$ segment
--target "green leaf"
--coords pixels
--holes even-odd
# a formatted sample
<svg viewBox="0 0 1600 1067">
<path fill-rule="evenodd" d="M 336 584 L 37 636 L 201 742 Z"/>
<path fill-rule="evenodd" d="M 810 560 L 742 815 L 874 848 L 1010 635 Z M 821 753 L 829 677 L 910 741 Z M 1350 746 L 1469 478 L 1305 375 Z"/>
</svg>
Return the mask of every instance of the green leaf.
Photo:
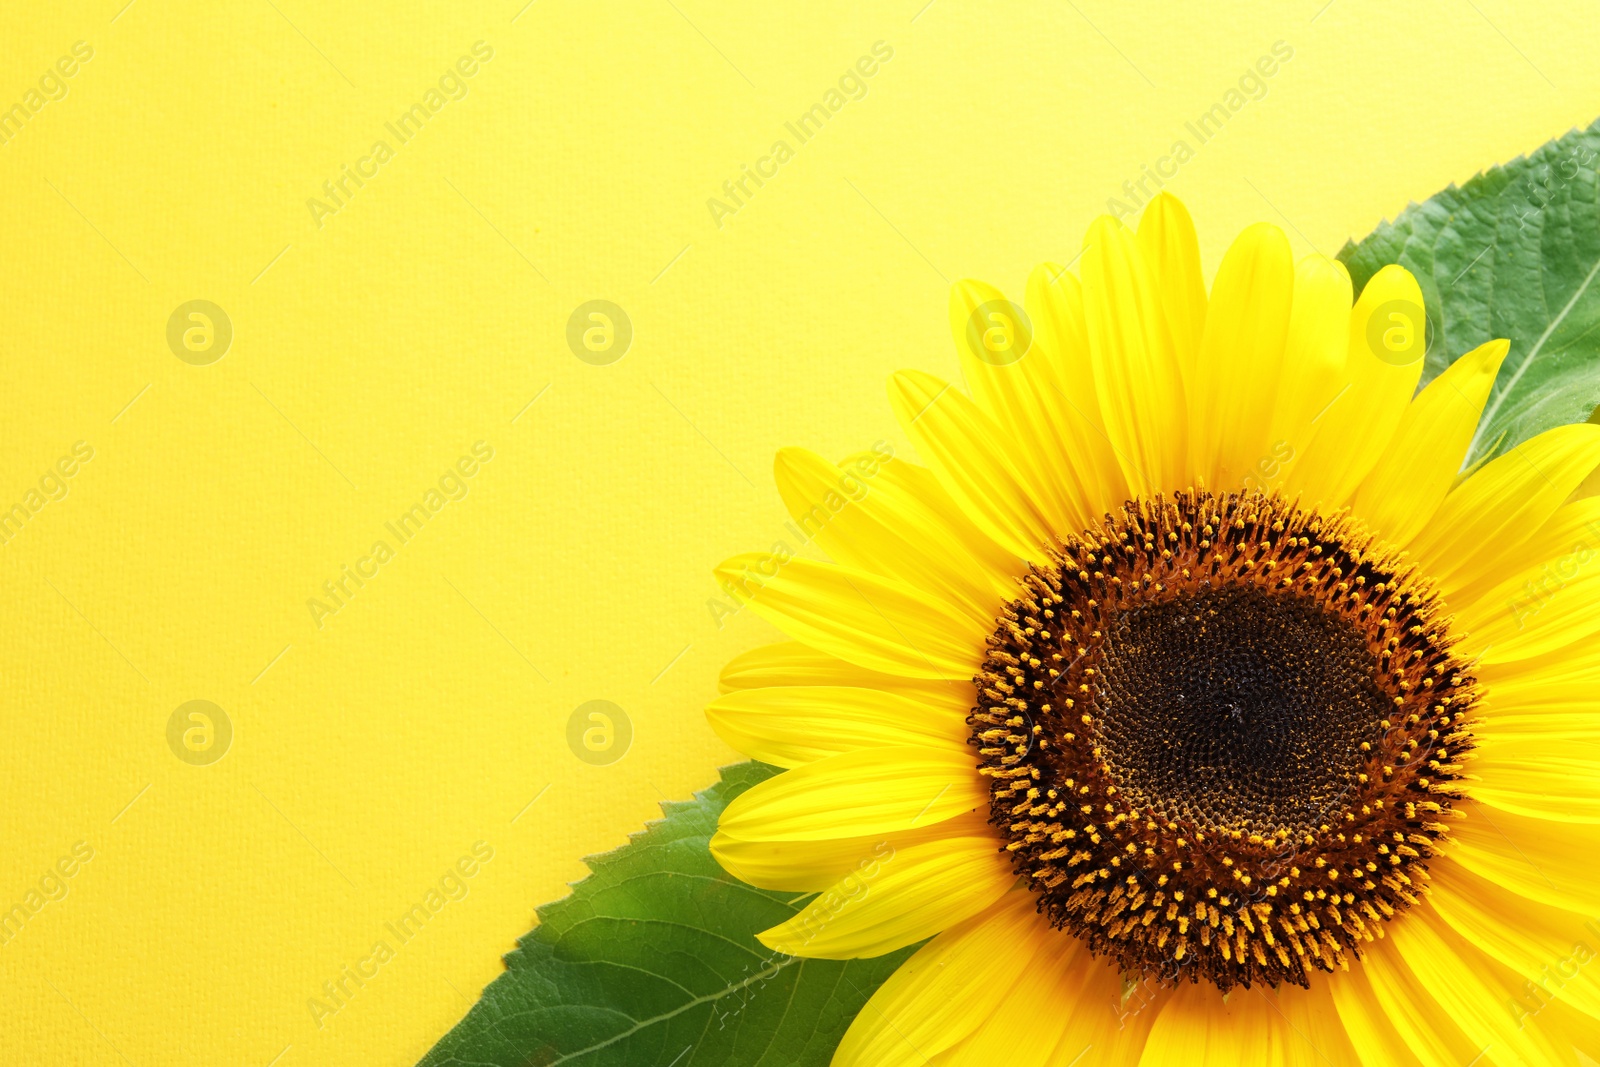
<svg viewBox="0 0 1600 1067">
<path fill-rule="evenodd" d="M 419 1067 L 741 1067 L 748 1065 L 824 1065 L 867 998 L 915 948 L 874 959 L 843 961 L 801 959 L 773 952 L 755 940 L 754 934 L 795 914 L 805 896 L 754 889 L 725 873 L 707 851 L 709 840 L 723 807 L 744 790 L 779 772 L 753 761 L 723 769 L 721 781 L 687 802 L 664 804 L 665 819 L 650 825 L 626 846 L 588 861 L 593 874 L 574 885 L 572 895 L 539 909 L 539 923 L 505 959 L 507 971 L 488 986 L 477 1004 L 422 1060 Z"/>
<path fill-rule="evenodd" d="M 1574 131 L 1507 165 L 1494 167 L 1405 210 L 1359 243 L 1350 243 L 1340 252 L 1358 291 L 1381 266 L 1397 262 L 1415 274 L 1424 295 L 1430 330 L 1423 382 L 1431 380 L 1454 359 L 1490 339 L 1506 337 L 1512 343 L 1465 463 L 1470 468 L 1553 426 L 1586 420 L 1600 401 L 1600 123 Z"/>
</svg>

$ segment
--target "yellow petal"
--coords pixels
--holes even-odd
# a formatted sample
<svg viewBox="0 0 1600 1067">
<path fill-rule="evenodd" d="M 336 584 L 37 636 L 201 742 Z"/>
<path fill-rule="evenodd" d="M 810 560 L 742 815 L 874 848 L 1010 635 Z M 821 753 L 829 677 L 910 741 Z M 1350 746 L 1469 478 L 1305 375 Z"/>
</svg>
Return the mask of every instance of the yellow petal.
<svg viewBox="0 0 1600 1067">
<path fill-rule="evenodd" d="M 1264 222 L 1245 228 L 1224 257 L 1213 285 L 1196 373 L 1188 389 L 1191 458 L 1197 478 L 1213 489 L 1236 488 L 1271 452 L 1269 434 L 1282 366 L 1293 298 L 1295 271 L 1288 241 L 1280 229 Z"/>
<path fill-rule="evenodd" d="M 995 904 L 1017 881 L 1009 860 L 993 831 L 972 837 L 952 837 L 898 849 L 888 845 L 827 889 L 787 921 L 757 935 L 763 945 L 785 954 L 810 958 L 843 959 L 875 957 L 921 941 L 966 920 Z"/>
<path fill-rule="evenodd" d="M 1518 562 L 1517 552 L 1556 511 L 1576 487 L 1600 462 L 1600 425 L 1581 424 L 1558 427 L 1537 436 L 1488 463 L 1450 493 L 1425 528 L 1412 540 L 1412 551 L 1448 598 L 1485 576 L 1503 574 Z"/>
<path fill-rule="evenodd" d="M 1600 1027 L 1593 1016 L 1568 1006 L 1565 1001 L 1558 1000 L 1544 1009 L 1529 1025 L 1538 1027 L 1552 1044 L 1558 1043 L 1562 1050 L 1572 1050 L 1563 1062 L 1576 1067 L 1593 1067 L 1600 1055 Z"/>
<path fill-rule="evenodd" d="M 1392 936 L 1367 947 L 1364 959 L 1352 965 L 1350 973 L 1337 974 L 1333 993 L 1345 1018 L 1348 993 L 1340 987 L 1366 981 L 1375 1008 L 1390 1025 L 1401 1043 L 1396 1051 L 1407 1050 L 1425 1067 L 1457 1067 L 1471 1063 L 1483 1053 L 1483 1043 L 1474 1043 L 1459 1020 L 1432 998 L 1428 984 L 1415 975 L 1395 947 Z M 1400 922 L 1389 924 L 1392 929 L 1418 921 L 1417 915 L 1408 913 Z M 1352 1028 L 1347 1020 L 1347 1029 L 1359 1038 L 1360 1024 Z M 1504 1002 L 1496 1008 L 1507 1015 Z"/>
<path fill-rule="evenodd" d="M 875 482 L 891 490 L 890 499 L 895 510 L 908 522 L 920 528 L 936 529 L 958 542 L 979 565 L 984 579 L 1006 599 L 1016 596 L 1016 579 L 1023 569 L 1017 556 L 999 545 L 968 518 L 944 489 L 936 475 L 930 469 L 901 458 L 896 458 L 881 466 Z M 845 463 L 854 463 L 858 457 L 852 456 Z"/>
<path fill-rule="evenodd" d="M 851 1024 L 832 1060 L 832 1067 L 926 1067 L 930 1060 L 968 1036 L 998 1007 L 1019 978 L 1028 972 L 1037 953 L 1034 897 L 1025 890 L 1009 893 L 988 911 L 939 935 L 902 964 L 872 996 Z"/>
<path fill-rule="evenodd" d="M 1560 1047 L 1536 1025 L 1523 1026 L 1508 1006 L 1515 1004 L 1524 984 L 1522 979 L 1460 937 L 1430 909 L 1419 908 L 1406 915 L 1402 921 L 1390 924 L 1393 950 L 1438 1007 L 1424 1002 L 1407 1005 L 1413 1017 L 1438 1011 L 1450 1018 L 1474 1046 L 1464 1063 L 1492 1048 L 1494 1062 L 1541 1067 L 1569 1058 L 1569 1047 Z"/>
<path fill-rule="evenodd" d="M 1356 492 L 1352 510 L 1373 532 L 1398 547 L 1406 546 L 1438 509 L 1456 479 L 1481 412 L 1510 344 L 1504 340 L 1493 340 L 1458 358 L 1408 405 L 1390 446 Z"/>
<path fill-rule="evenodd" d="M 1048 520 L 1031 499 L 1023 478 L 996 444 L 1003 431 L 964 394 L 941 380 L 919 371 L 900 371 L 890 379 L 889 396 L 898 421 L 920 455 L 938 475 L 941 484 L 968 517 L 998 543 L 1023 559 L 1040 559 L 1045 545 L 1052 543 L 1053 533 Z"/>
<path fill-rule="evenodd" d="M 736 656 L 725 665 L 719 679 L 719 691 L 723 693 L 777 686 L 826 686 L 861 687 L 903 695 L 962 717 L 975 707 L 976 693 L 971 680 L 946 681 L 904 678 L 865 669 L 795 641 L 786 641 L 761 646 Z"/>
<path fill-rule="evenodd" d="M 904 584 L 856 569 L 798 559 L 781 562 L 766 554 L 749 554 L 728 559 L 717 570 L 717 576 L 752 597 L 750 607 L 790 635 L 820 650 L 872 670 L 918 678 L 954 680 L 973 677 L 986 632 L 969 614 L 953 612 L 950 606 Z"/>
<path fill-rule="evenodd" d="M 1350 276 L 1342 263 L 1321 255 L 1306 256 L 1296 264 L 1293 299 L 1276 404 L 1273 413 L 1268 456 L 1256 462 L 1254 469 L 1246 473 L 1244 487 L 1266 491 L 1281 488 L 1293 463 L 1305 453 L 1321 415 L 1344 387 L 1352 293 Z"/>
<path fill-rule="evenodd" d="M 977 837 L 989 832 L 986 809 L 921 826 L 908 831 L 797 841 L 744 840 L 720 830 L 711 837 L 710 852 L 722 867 L 746 883 L 762 888 L 795 892 L 818 892 L 832 885 L 849 872 L 858 870 L 889 849 L 900 849 L 956 837 Z"/>
<path fill-rule="evenodd" d="M 1343 506 L 1388 446 L 1421 375 L 1425 325 L 1422 294 L 1412 274 L 1397 265 L 1388 265 L 1370 279 L 1349 315 L 1347 331 L 1347 358 L 1341 388 L 1317 420 L 1315 432 L 1303 455 L 1294 460 L 1286 484 L 1286 491 L 1326 510 Z"/>
<path fill-rule="evenodd" d="M 1485 687 L 1492 719 L 1510 709 L 1522 715 L 1546 709 L 1568 711 L 1581 707 L 1592 707 L 1595 693 L 1600 687 L 1600 643 L 1586 642 L 1580 645 L 1566 647 L 1539 657 L 1482 665 L 1477 672 L 1480 684 Z"/>
<path fill-rule="evenodd" d="M 1026 491 L 1055 531 L 1083 530 L 1089 515 L 1082 486 L 1078 483 L 1068 457 L 1059 453 L 1052 421 L 1055 406 L 1049 394 L 1055 387 L 1049 352 L 1034 344 L 1029 318 L 1010 303 L 998 289 L 980 282 L 965 280 L 952 287 L 949 308 L 950 325 L 961 357 L 963 374 L 975 400 L 1004 432 L 995 443 L 1025 481 Z"/>
<path fill-rule="evenodd" d="M 1058 1047 L 1070 1022 L 1071 1001 L 1064 1001 L 1055 982 L 1046 976 L 1042 958 L 1051 948 L 1044 948 L 1028 972 L 1016 982 L 993 1011 L 980 1021 L 973 1032 L 952 1047 L 926 1060 L 926 1067 L 993 1067 L 999 1063 L 1007 1067 L 1049 1067 L 1072 1062 L 1072 1054 L 1058 1055 Z M 1092 1042 L 1084 1041 L 1080 1045 L 1092 1046 Z"/>
<path fill-rule="evenodd" d="M 731 746 L 755 760 L 782 767 L 793 767 L 854 749 L 914 745 L 965 751 L 969 729 L 961 717 L 905 696 L 864 688 L 798 686 L 744 690 L 717 698 L 705 710 L 712 728 Z"/>
<path fill-rule="evenodd" d="M 1176 197 L 1163 191 L 1150 201 L 1143 210 L 1137 231 L 1137 242 L 1159 293 L 1161 305 L 1185 381 L 1192 382 L 1207 318 L 1207 298 L 1195 228 L 1187 209 Z"/>
<path fill-rule="evenodd" d="M 929 1059 L 929 1067 L 1055 1067 L 1063 1065 L 1136 1064 L 1163 993 L 1153 982 L 1142 982 L 1126 995 L 1120 973 L 1106 959 L 1094 957 L 1077 938 L 1049 927 L 1046 920 L 1035 915 L 1033 928 L 1026 933 L 1040 945 L 1035 960 L 973 1033 L 948 1050 Z"/>
<path fill-rule="evenodd" d="M 1445 1067 L 1442 1049 L 1434 1057 L 1421 1059 L 1412 1055 L 1403 1038 L 1375 993 L 1370 975 L 1363 960 L 1346 972 L 1325 980 L 1351 1044 L 1362 1052 L 1362 1067 L 1413 1067 L 1420 1063 L 1430 1067 Z M 1388 962 L 1381 959 L 1373 966 L 1386 967 Z"/>
<path fill-rule="evenodd" d="M 1600 716 L 1595 713 L 1594 688 L 1585 694 L 1574 694 L 1566 704 L 1543 704 L 1507 705 L 1493 700 L 1493 692 L 1485 702 L 1485 714 L 1472 724 L 1472 735 L 1479 741 L 1526 741 L 1556 747 L 1574 742 L 1581 744 L 1600 744 Z"/>
<path fill-rule="evenodd" d="M 1050 1067 L 1077 1062 L 1087 1067 L 1097 1063 L 1115 1065 L 1138 1063 L 1150 1031 L 1168 994 L 1147 979 L 1128 990 L 1117 967 L 1103 957 L 1085 954 L 1074 962 L 1085 973 L 1081 987 L 1070 996 L 1071 1014 L 1053 1056 L 1042 1062 Z M 1071 984 L 1064 980 L 1061 984 L 1072 990 Z"/>
<path fill-rule="evenodd" d="M 1250 990 L 1236 989 L 1225 1002 L 1220 992 L 1207 982 L 1183 983 L 1159 1012 L 1139 1063 L 1141 1067 L 1235 1067 L 1247 1064 L 1262 1067 L 1360 1067 L 1361 1060 L 1347 1036 L 1325 979 L 1306 990 L 1287 986 L 1275 991 L 1259 987 Z"/>
<path fill-rule="evenodd" d="M 1520 895 L 1556 907 L 1592 915 L 1600 911 L 1600 885 L 1594 878 L 1594 854 L 1600 847 L 1600 832 L 1588 825 L 1554 822 L 1513 813 L 1470 800 L 1464 807 L 1468 817 L 1452 822 L 1450 860 Z"/>
<path fill-rule="evenodd" d="M 1515 553 L 1519 569 L 1474 600 L 1470 592 L 1459 598 L 1465 602 L 1454 627 L 1462 636 L 1463 649 L 1491 664 L 1536 657 L 1569 646 L 1600 630 L 1600 498 L 1588 498 L 1564 506 Z M 1512 559 L 1502 556 L 1502 569 Z"/>
<path fill-rule="evenodd" d="M 1132 234 L 1117 221 L 1103 216 L 1090 227 L 1082 257 L 1085 310 L 1095 387 L 1106 429 L 1131 492 L 1147 496 L 1188 486 L 1187 409 L 1181 371 L 1156 288 Z"/>
<path fill-rule="evenodd" d="M 742 840 L 797 841 L 864 836 L 916 829 L 988 806 L 988 781 L 977 773 L 970 753 L 919 747 L 897 747 L 850 751 L 798 767 L 756 785 L 730 803 L 719 819 L 719 830 Z"/>
<path fill-rule="evenodd" d="M 986 623 L 997 616 L 1001 600 L 963 545 L 940 526 L 922 525 L 914 509 L 897 507 L 901 495 L 894 487 L 875 483 L 876 468 L 863 468 L 861 474 L 834 465 L 812 452 L 797 448 L 780 449 L 775 460 L 775 480 L 801 541 L 814 540 L 834 561 L 902 581 L 914 588 L 938 592 L 947 601 Z"/>
<path fill-rule="evenodd" d="M 1566 739 L 1496 736 L 1480 737 L 1469 769 L 1480 780 L 1472 786 L 1473 797 L 1502 810 L 1563 823 L 1600 823 L 1600 744 Z"/>
<path fill-rule="evenodd" d="M 1046 396 L 1049 420 L 1056 439 L 1058 462 L 1073 475 L 1090 517 L 1098 517 L 1129 499 L 1127 484 L 1104 424 L 1094 383 L 1081 283 L 1068 269 L 1056 264 L 1041 264 L 1029 274 L 1026 307 L 1034 328 L 1034 343 L 1046 358 L 1040 363 L 1050 374 Z"/>
<path fill-rule="evenodd" d="M 1585 966 L 1596 955 L 1592 944 L 1600 930 L 1600 921 L 1530 901 L 1457 865 L 1439 863 L 1431 872 L 1433 891 L 1430 896 L 1434 909 L 1458 936 L 1488 954 L 1532 984 L 1543 985 L 1544 994 L 1520 997 L 1521 1019 L 1535 1014 L 1545 999 L 1554 995 L 1592 1017 L 1600 1018 L 1600 970 Z"/>
</svg>

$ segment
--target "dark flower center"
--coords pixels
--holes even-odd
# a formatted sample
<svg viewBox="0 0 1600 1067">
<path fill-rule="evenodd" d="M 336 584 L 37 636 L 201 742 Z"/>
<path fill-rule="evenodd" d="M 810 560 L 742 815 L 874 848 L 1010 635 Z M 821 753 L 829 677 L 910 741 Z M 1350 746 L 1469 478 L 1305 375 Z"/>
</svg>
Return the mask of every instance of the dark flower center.
<svg viewBox="0 0 1600 1067">
<path fill-rule="evenodd" d="M 1248 587 L 1205 589 L 1122 611 L 1102 642 L 1097 732 L 1112 778 L 1128 802 L 1151 811 L 1163 822 L 1186 821 L 1215 830 L 1286 836 L 1311 832 L 1342 804 L 1367 761 L 1360 744 L 1379 744 L 1388 703 L 1374 680 L 1379 664 L 1360 632 L 1345 617 L 1322 610 L 1307 598 Z"/>
<path fill-rule="evenodd" d="M 1353 525 L 1261 495 L 1188 493 L 1130 504 L 1098 530 L 1063 544 L 1048 563 L 1033 568 L 991 638 L 971 724 L 982 772 L 992 778 L 991 816 L 1043 913 L 1136 976 L 1210 981 L 1224 990 L 1258 981 L 1307 985 L 1311 971 L 1344 967 L 1386 922 L 1425 892 L 1426 866 L 1459 794 L 1475 685 L 1453 653 L 1434 598 L 1424 584 Z"/>
</svg>

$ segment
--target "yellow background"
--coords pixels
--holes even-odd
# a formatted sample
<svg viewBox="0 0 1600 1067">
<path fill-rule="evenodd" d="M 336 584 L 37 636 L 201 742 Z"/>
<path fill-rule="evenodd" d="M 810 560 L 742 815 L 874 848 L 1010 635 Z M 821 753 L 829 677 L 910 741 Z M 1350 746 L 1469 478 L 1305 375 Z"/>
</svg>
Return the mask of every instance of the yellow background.
<svg viewBox="0 0 1600 1067">
<path fill-rule="evenodd" d="M 955 374 L 945 315 L 948 282 L 974 275 L 1017 293 L 1033 262 L 1071 259 L 1088 220 L 1182 136 L 1198 149 L 1170 185 L 1193 209 L 1209 270 L 1237 229 L 1261 217 L 1284 225 L 1298 253 L 1333 251 L 1405 205 L 1600 115 L 1600 72 L 1587 8 L 1477 0 L 1399 5 L 1369 0 L 1253 4 L 1202 12 L 1188 5 L 824 2 L 786 10 L 708 0 L 589 4 L 552 0 L 385 5 L 275 0 L 7 3 L 0 17 L 0 105 L 10 106 L 81 39 L 95 54 L 0 152 L 1 508 L 18 501 L 80 439 L 95 455 L 0 551 L 4 766 L 0 906 L 10 907 L 80 840 L 96 853 L 0 952 L 0 1064 L 411 1064 L 461 1015 L 543 903 L 585 872 L 579 857 L 611 847 L 733 758 L 700 715 L 721 662 L 773 634 L 747 612 L 715 625 L 712 565 L 787 536 L 769 465 L 777 447 L 800 443 L 836 458 L 884 439 L 905 450 L 884 403 L 883 378 L 908 364 Z M 880 40 L 894 58 L 719 229 L 706 205 Z M 566 744 L 568 715 L 590 699 L 614 700 L 633 721 L 632 750 L 609 767 L 582 763 Z M 597 297 L 624 307 L 636 336 L 619 363 L 589 366 L 566 346 L 568 315 Z M 234 725 L 230 751 L 209 767 L 181 763 L 166 740 L 173 709 L 195 698 L 216 702 Z M 225 308 L 235 339 L 220 362 L 191 367 L 167 348 L 167 318 L 191 298 Z M 495 457 L 403 548 L 384 529 L 479 439 Z M 1184 129 L 1280 39 L 1295 54 L 1208 145 Z M 478 840 L 495 855 L 409 944 L 384 931 Z M 404 146 L 384 130 L 480 39 L 494 57 Z M 381 537 L 397 556 L 319 629 L 305 603 Z M 306 1003 L 382 938 L 396 956 L 319 1028 Z M 382 138 L 395 155 L 320 228 L 305 203 Z"/>
</svg>

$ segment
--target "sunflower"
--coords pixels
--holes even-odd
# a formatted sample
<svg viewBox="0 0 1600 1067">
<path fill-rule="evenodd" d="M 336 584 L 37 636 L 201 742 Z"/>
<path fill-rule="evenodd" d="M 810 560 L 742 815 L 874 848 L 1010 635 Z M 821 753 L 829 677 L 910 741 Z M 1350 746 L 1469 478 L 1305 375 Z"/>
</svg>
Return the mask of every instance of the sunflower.
<svg viewBox="0 0 1600 1067">
<path fill-rule="evenodd" d="M 979 282 L 955 286 L 950 311 L 967 391 L 916 370 L 891 378 L 891 405 L 925 467 L 880 449 L 834 464 L 800 449 L 779 452 L 775 479 L 795 523 L 834 563 L 777 552 L 733 558 L 717 570 L 725 587 L 793 638 L 734 659 L 707 717 L 720 735 L 752 758 L 787 769 L 729 804 L 710 847 L 725 869 L 753 885 L 818 895 L 761 942 L 788 955 L 834 959 L 877 956 L 926 941 L 868 1001 L 835 1053 L 834 1065 L 1259 1064 L 1557 1064 L 1600 1051 L 1600 889 L 1589 860 L 1600 840 L 1600 728 L 1591 711 L 1600 655 L 1590 637 L 1600 626 L 1600 499 L 1579 492 L 1600 461 L 1600 425 L 1563 425 L 1461 474 L 1508 343 L 1494 340 L 1460 357 L 1418 393 L 1426 326 L 1419 284 L 1398 265 L 1378 271 L 1355 300 L 1346 268 L 1322 255 L 1295 261 L 1280 229 L 1253 224 L 1230 246 L 1207 295 L 1190 215 L 1166 194 L 1148 205 L 1135 233 L 1109 217 L 1090 227 L 1078 268 L 1036 267 L 1021 308 Z"/>
</svg>

